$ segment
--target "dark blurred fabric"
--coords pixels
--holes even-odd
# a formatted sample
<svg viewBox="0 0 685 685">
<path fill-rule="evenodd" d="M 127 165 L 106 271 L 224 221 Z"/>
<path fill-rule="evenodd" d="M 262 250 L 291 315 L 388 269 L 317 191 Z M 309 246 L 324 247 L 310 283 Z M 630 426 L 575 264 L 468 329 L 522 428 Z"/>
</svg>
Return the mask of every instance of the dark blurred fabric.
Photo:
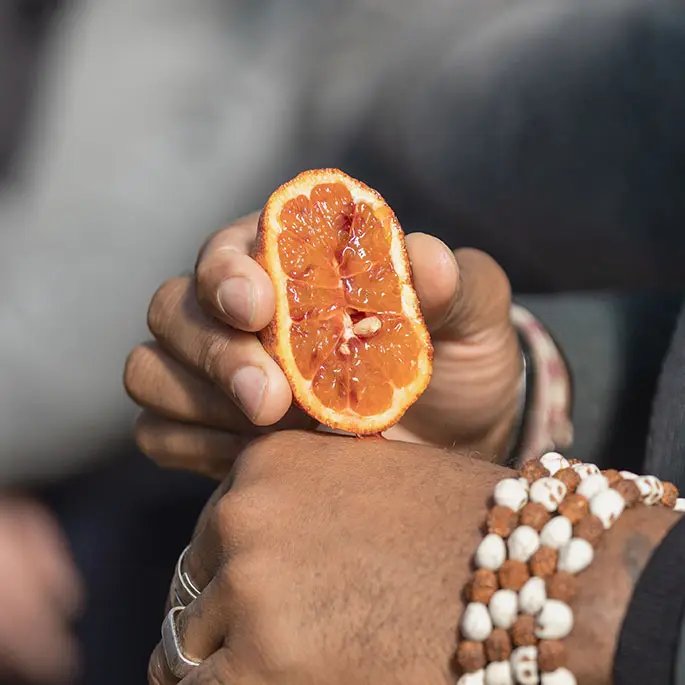
<svg viewBox="0 0 685 685">
<path fill-rule="evenodd" d="M 45 499 L 57 513 L 68 534 L 72 549 L 87 585 L 87 608 L 78 629 L 85 660 L 85 670 L 80 685 L 143 685 L 150 653 L 160 638 L 160 626 L 172 572 L 179 554 L 190 538 L 196 519 L 216 484 L 184 473 L 161 470 L 140 454 L 132 443 L 123 442 L 120 446 L 121 453 L 108 467 L 80 475 L 45 491 Z"/>
<path fill-rule="evenodd" d="M 512 3 L 507 10 L 478 25 L 466 36 L 459 34 L 459 11 L 443 18 L 444 35 L 429 50 L 416 46 L 414 65 L 407 56 L 376 94 L 358 138 L 347 152 L 348 167 L 380 185 L 406 226 L 435 233 L 451 244 L 478 246 L 492 254 L 504 267 L 518 292 L 546 292 L 585 289 L 685 288 L 685 225 L 685 126 L 685 4 L 676 0 L 638 1 L 541 2 Z"/>
<path fill-rule="evenodd" d="M 685 492 L 685 303 L 684 303 L 659 380 L 658 391 L 653 404 L 653 408 L 645 469 L 677 484 L 682 492 Z"/>
<path fill-rule="evenodd" d="M 604 467 L 641 471 L 646 468 L 644 461 L 653 402 L 664 358 L 668 350 L 683 297 L 679 294 L 637 293 L 627 294 L 605 293 L 568 293 L 555 295 L 535 295 L 519 296 L 517 300 L 536 314 L 554 335 L 565 354 L 572 371 L 574 390 L 573 418 L 575 429 L 573 455 L 599 463 Z M 652 471 L 665 474 L 663 461 L 660 469 Z M 673 401 L 678 405 L 679 395 L 673 395 Z"/>
</svg>

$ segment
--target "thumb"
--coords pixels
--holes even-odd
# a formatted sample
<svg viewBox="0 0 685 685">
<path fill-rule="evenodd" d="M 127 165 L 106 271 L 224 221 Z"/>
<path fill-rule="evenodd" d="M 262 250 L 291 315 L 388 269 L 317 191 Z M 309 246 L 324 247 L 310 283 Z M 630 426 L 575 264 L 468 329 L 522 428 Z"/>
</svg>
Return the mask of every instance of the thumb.
<svg viewBox="0 0 685 685">
<path fill-rule="evenodd" d="M 427 234 L 416 233 L 406 236 L 407 249 L 412 266 L 415 286 L 426 322 L 434 339 L 462 339 L 475 336 L 494 327 L 508 324 L 511 301 L 511 291 L 507 276 L 495 260 L 485 253 L 471 248 L 460 249 L 453 252 L 440 240 Z"/>
</svg>

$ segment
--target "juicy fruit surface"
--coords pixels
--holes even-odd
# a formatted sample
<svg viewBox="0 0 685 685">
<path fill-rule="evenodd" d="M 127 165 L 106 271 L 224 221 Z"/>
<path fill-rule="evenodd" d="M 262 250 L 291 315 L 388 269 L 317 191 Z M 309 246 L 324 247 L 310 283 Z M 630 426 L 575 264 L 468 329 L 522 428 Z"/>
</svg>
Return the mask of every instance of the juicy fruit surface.
<svg viewBox="0 0 685 685">
<path fill-rule="evenodd" d="M 285 202 L 280 212 L 279 220 L 282 230 L 278 238 L 278 251 L 282 270 L 287 278 L 287 294 L 291 323 L 289 332 L 291 347 L 298 368 L 303 377 L 311 382 L 311 390 L 323 404 L 335 411 L 350 410 L 362 416 L 379 414 L 392 406 L 394 389 L 404 387 L 415 379 L 422 343 L 413 324 L 403 313 L 401 282 L 392 265 L 390 231 L 365 202 L 355 202 L 344 183 L 322 183 L 313 187 L 309 195 L 301 194 Z"/>
</svg>

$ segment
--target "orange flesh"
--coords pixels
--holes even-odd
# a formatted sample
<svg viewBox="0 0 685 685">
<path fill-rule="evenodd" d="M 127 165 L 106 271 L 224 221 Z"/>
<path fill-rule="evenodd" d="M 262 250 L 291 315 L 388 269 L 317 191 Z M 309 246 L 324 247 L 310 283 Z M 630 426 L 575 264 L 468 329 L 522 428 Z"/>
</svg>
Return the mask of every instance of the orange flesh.
<svg viewBox="0 0 685 685">
<path fill-rule="evenodd" d="M 280 213 L 281 233 L 278 239 L 279 256 L 287 281 L 288 300 L 291 320 L 290 339 L 295 360 L 302 375 L 312 382 L 312 391 L 329 408 L 337 411 L 349 409 L 363 416 L 375 415 L 391 407 L 394 388 L 404 387 L 415 378 L 421 344 L 410 321 L 402 314 L 401 285 L 390 258 L 391 234 L 365 202 L 355 203 L 345 185 L 341 183 L 315 185 L 309 197 L 301 194 L 285 203 Z M 354 335 L 350 326 L 368 316 L 376 316 L 381 322 L 380 331 L 363 339 Z"/>
</svg>

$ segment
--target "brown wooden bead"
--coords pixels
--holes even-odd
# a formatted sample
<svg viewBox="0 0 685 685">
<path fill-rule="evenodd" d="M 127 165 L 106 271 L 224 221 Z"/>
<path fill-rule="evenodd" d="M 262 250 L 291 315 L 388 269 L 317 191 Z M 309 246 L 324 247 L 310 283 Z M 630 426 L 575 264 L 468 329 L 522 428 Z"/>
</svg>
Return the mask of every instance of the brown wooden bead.
<svg viewBox="0 0 685 685">
<path fill-rule="evenodd" d="M 640 492 L 638 487 L 632 480 L 626 479 L 621 480 L 612 487 L 623 497 L 626 507 L 627 508 L 632 507 L 640 501 Z"/>
<path fill-rule="evenodd" d="M 531 646 L 537 644 L 537 639 L 535 635 L 535 619 L 532 615 L 522 614 L 518 616 L 511 629 L 511 636 L 513 644 L 517 646 Z"/>
<path fill-rule="evenodd" d="M 488 569 L 480 569 L 476 570 L 470 583 L 468 595 L 469 601 L 478 602 L 487 605 L 494 593 L 499 587 L 496 573 Z"/>
<path fill-rule="evenodd" d="M 593 547 L 597 547 L 603 536 L 604 531 L 604 527 L 601 521 L 596 515 L 588 514 L 574 526 L 574 537 L 581 538 L 587 540 Z"/>
<path fill-rule="evenodd" d="M 476 671 L 484 667 L 486 662 L 484 646 L 482 642 L 470 641 L 466 640 L 460 642 L 457 649 L 457 662 L 461 670 L 468 673 Z"/>
<path fill-rule="evenodd" d="M 618 470 L 614 469 L 606 469 L 601 472 L 607 479 L 609 486 L 612 487 L 617 483 L 623 479 Z"/>
<path fill-rule="evenodd" d="M 546 579 L 546 590 L 548 598 L 560 600 L 568 604 L 573 600 L 577 592 L 577 579 L 573 574 L 563 571 L 559 571 L 552 576 Z"/>
<path fill-rule="evenodd" d="M 667 481 L 663 481 L 664 493 L 660 502 L 667 507 L 672 508 L 675 506 L 679 493 L 678 488 L 672 483 Z"/>
<path fill-rule="evenodd" d="M 587 499 L 581 495 L 575 494 L 570 494 L 565 497 L 558 507 L 559 513 L 563 515 L 570 520 L 573 525 L 578 522 L 589 513 L 589 504 Z"/>
<path fill-rule="evenodd" d="M 567 468 L 561 469 L 555 473 L 554 477 L 557 479 L 562 481 L 566 485 L 568 493 L 574 493 L 580 482 L 580 477 L 573 468 L 569 467 Z"/>
<path fill-rule="evenodd" d="M 541 503 L 529 502 L 520 510 L 520 524 L 529 526 L 539 532 L 549 520 L 552 516 Z"/>
<path fill-rule="evenodd" d="M 507 538 L 517 525 L 518 516 L 513 510 L 508 507 L 495 504 L 489 512 L 487 517 L 486 526 L 487 532 L 496 534 L 503 538 Z"/>
<path fill-rule="evenodd" d="M 551 576 L 555 573 L 558 559 L 558 551 L 549 547 L 542 546 L 533 554 L 529 561 L 531 571 L 532 575 L 544 578 Z"/>
<path fill-rule="evenodd" d="M 525 478 L 531 483 L 543 477 L 548 477 L 550 473 L 547 468 L 542 465 L 539 460 L 529 460 L 523 465 L 519 471 L 519 475 L 524 478 Z"/>
<path fill-rule="evenodd" d="M 506 560 L 500 568 L 498 573 L 500 587 L 504 589 L 509 589 L 517 591 L 523 586 L 530 576 L 526 563 L 518 560 Z"/>
<path fill-rule="evenodd" d="M 565 667 L 567 663 L 567 655 L 566 648 L 563 642 L 559 640 L 541 640 L 538 644 L 538 663 L 539 667 L 542 672 L 550 672 L 562 667 Z"/>
<path fill-rule="evenodd" d="M 504 661 L 508 660 L 511 654 L 512 650 L 511 640 L 507 631 L 501 628 L 495 628 L 485 642 L 485 650 L 487 658 L 489 662 L 498 661 Z"/>
</svg>

